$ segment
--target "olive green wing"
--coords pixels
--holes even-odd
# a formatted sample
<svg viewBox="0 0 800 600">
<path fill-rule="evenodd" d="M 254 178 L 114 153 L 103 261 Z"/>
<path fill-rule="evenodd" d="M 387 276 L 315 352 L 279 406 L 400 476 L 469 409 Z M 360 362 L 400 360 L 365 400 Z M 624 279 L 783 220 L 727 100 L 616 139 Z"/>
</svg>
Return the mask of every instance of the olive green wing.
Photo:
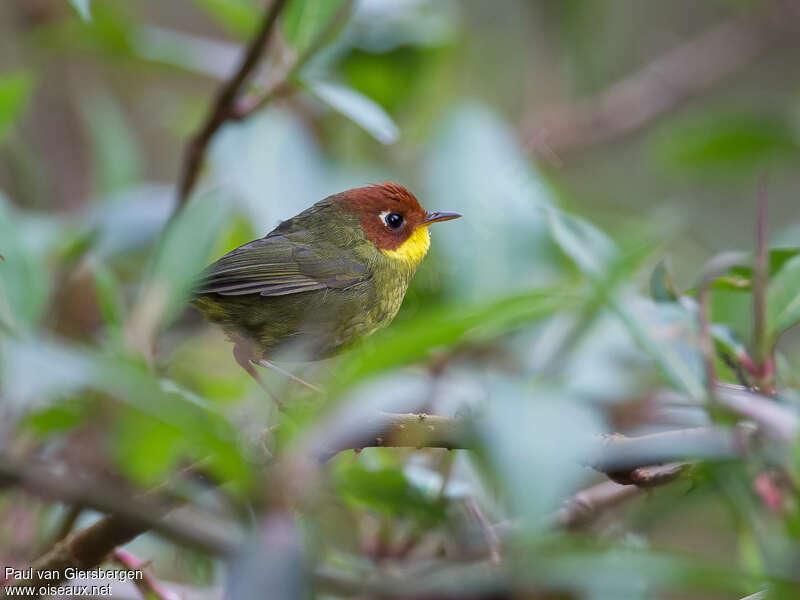
<svg viewBox="0 0 800 600">
<path fill-rule="evenodd" d="M 330 288 L 335 289 L 347 288 L 367 279 L 369 274 L 365 266 L 359 262 L 353 252 L 313 238 L 310 233 L 301 231 L 284 234 L 275 233 L 235 249 L 210 266 L 205 272 L 195 291 L 198 295 L 214 293 L 224 295 L 236 295 L 259 294 L 263 296 L 277 296 Z"/>
</svg>

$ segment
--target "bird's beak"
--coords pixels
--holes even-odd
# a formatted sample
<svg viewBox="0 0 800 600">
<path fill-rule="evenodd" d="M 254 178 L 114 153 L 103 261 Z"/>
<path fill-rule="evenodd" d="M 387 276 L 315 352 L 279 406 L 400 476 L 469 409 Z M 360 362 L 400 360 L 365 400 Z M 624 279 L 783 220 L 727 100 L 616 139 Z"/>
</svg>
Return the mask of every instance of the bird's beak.
<svg viewBox="0 0 800 600">
<path fill-rule="evenodd" d="M 431 224 L 431 223 L 445 221 L 460 218 L 462 215 L 456 212 L 443 212 L 436 211 L 427 213 L 426 217 L 422 223 L 423 226 L 427 226 Z"/>
</svg>

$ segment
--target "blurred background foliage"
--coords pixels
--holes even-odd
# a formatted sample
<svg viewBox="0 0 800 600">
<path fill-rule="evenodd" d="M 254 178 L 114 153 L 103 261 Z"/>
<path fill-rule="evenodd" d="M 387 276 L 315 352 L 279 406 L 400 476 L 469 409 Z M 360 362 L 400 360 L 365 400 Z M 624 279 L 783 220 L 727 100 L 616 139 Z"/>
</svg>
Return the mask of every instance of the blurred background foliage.
<svg viewBox="0 0 800 600">
<path fill-rule="evenodd" d="M 698 286 L 709 257 L 734 249 L 711 279 L 711 314 L 720 380 L 736 384 L 743 357 L 755 356 L 751 298 L 757 179 L 766 173 L 773 230 L 766 339 L 776 343 L 778 402 L 789 410 L 798 409 L 797 344 L 789 330 L 800 318 L 800 213 L 797 208 L 800 90 L 797 6 L 788 1 L 779 26 L 769 2 L 717 0 L 694 2 L 551 0 L 362 0 L 318 49 L 313 44 L 343 3 L 336 0 L 290 0 L 253 87 L 263 89 L 291 58 L 308 56 L 279 97 L 246 119 L 229 123 L 213 138 L 195 197 L 166 231 L 182 154 L 222 80 L 230 75 L 265 9 L 261 0 L 5 0 L 0 8 L 0 457 L 46 460 L 126 494 L 163 483 L 246 549 L 227 562 L 148 533 L 128 545 L 187 598 L 228 598 L 373 597 L 462 598 L 738 598 L 769 588 L 773 598 L 798 598 L 800 451 L 786 443 L 738 461 L 697 465 L 679 481 L 612 510 L 575 532 L 554 526 L 553 517 L 568 496 L 605 478 L 581 464 L 591 435 L 614 430 L 634 435 L 732 420 L 729 414 L 704 411 L 709 397 L 698 334 Z M 224 336 L 185 307 L 188 290 L 204 265 L 331 193 L 379 180 L 403 182 L 428 209 L 457 210 L 466 218 L 439 228 L 394 324 L 345 357 L 290 368 L 328 391 L 322 398 L 271 372 L 263 375 L 289 407 L 283 414 L 237 366 Z M 371 448 L 339 454 L 314 474 L 312 497 L 288 517 L 275 508 L 280 491 L 305 472 L 272 468 L 324 437 L 332 421 L 356 429 L 377 410 L 458 416 L 475 427 L 477 450 Z M 545 116 L 577 114 L 620 82 L 665 73 L 656 94 L 614 108 L 622 119 L 675 92 L 659 58 L 677 47 L 698 62 L 734 64 L 723 76 L 657 111 L 638 127 L 585 146 L 561 147 Z M 46 548 L 63 522 L 80 529 L 99 517 L 87 508 L 70 523 L 69 508 L 6 486 L 0 496 L 0 564 L 24 565 Z M 693 56 L 690 45 L 720 24 L 762 22 L 720 55 Z M 177 470 L 201 460 L 220 488 L 176 476 Z M 502 539 L 499 562 L 488 559 L 487 521 Z M 601 129 L 614 119 L 600 119 L 586 126 Z"/>
</svg>

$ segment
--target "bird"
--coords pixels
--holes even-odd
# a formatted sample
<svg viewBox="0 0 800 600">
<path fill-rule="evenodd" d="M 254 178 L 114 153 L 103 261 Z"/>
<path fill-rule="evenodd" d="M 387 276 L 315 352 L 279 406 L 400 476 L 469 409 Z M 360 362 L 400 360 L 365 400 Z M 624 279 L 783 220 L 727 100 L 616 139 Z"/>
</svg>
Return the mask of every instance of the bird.
<svg viewBox="0 0 800 600">
<path fill-rule="evenodd" d="M 390 323 L 398 312 L 413 275 L 430 248 L 429 226 L 434 223 L 455 219 L 463 216 L 457 212 L 425 211 L 412 193 L 401 184 L 385 182 L 352 189 L 329 196 L 280 224 L 264 236 L 232 250 L 205 269 L 195 288 L 193 303 L 210 322 L 220 325 L 232 342 L 234 358 L 244 370 L 269 392 L 252 365 L 257 364 L 275 370 L 312 389 L 318 388 L 274 364 L 270 358 L 287 351 L 308 361 L 321 360 L 343 352 Z"/>
</svg>

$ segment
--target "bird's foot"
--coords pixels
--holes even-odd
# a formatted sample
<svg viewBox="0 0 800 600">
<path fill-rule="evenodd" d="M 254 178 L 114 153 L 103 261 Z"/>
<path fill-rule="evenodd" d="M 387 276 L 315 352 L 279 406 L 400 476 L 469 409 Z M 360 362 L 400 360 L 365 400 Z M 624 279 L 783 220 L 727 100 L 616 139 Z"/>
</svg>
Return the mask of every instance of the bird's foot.
<svg viewBox="0 0 800 600">
<path fill-rule="evenodd" d="M 279 409 L 283 410 L 283 403 L 278 397 L 266 384 L 253 366 L 254 358 L 248 347 L 240 344 L 235 344 L 233 350 L 233 354 L 236 361 L 259 385 L 275 403 Z"/>
<path fill-rule="evenodd" d="M 261 359 L 253 362 L 259 365 L 273 370 L 285 376 L 293 381 L 318 393 L 324 394 L 324 390 L 316 385 L 310 383 L 286 370 L 264 359 Z"/>
</svg>

